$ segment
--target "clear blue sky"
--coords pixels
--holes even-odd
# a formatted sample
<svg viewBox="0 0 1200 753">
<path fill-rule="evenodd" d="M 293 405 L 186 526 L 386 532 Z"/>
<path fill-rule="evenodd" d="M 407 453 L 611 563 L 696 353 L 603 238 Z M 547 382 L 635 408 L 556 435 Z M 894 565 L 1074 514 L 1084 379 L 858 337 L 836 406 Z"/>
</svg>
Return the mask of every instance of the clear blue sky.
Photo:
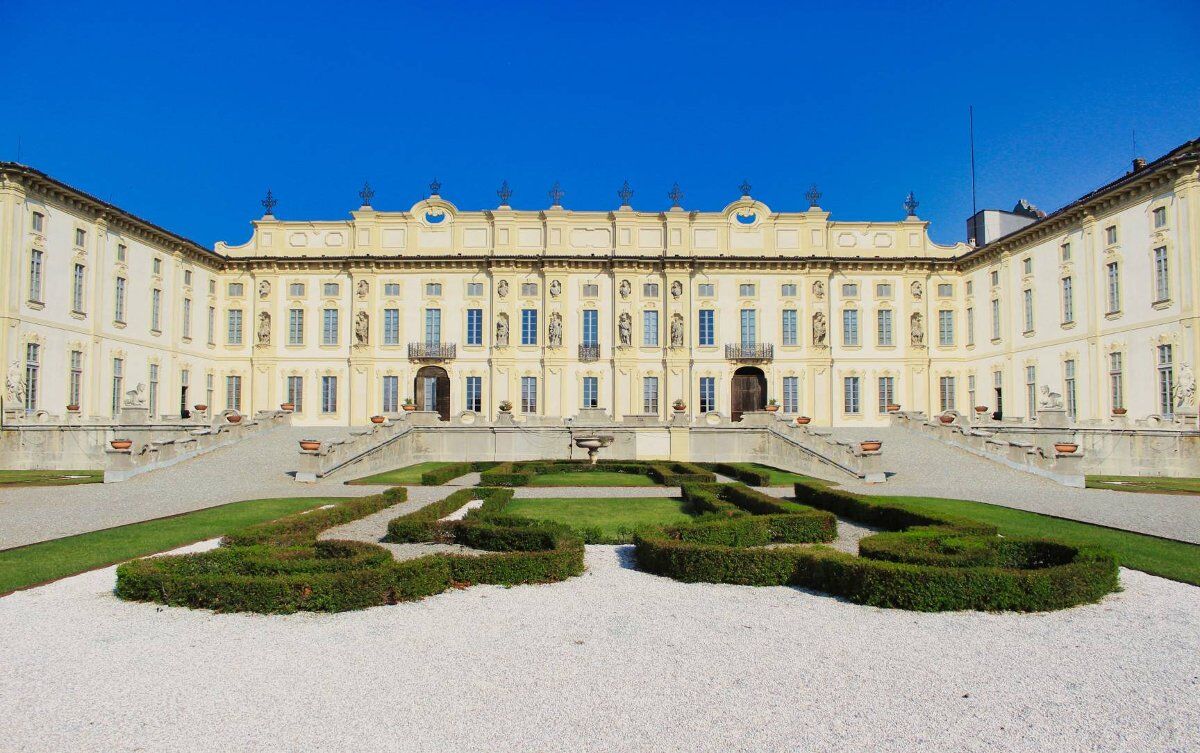
<svg viewBox="0 0 1200 753">
<path fill-rule="evenodd" d="M 661 210 L 674 180 L 685 189 L 685 208 L 714 211 L 735 198 L 744 177 L 757 197 L 778 210 L 804 209 L 808 184 L 817 182 L 835 219 L 891 220 L 903 216 L 902 200 L 913 189 L 939 241 L 961 240 L 971 207 L 966 108 L 975 104 L 979 206 L 1009 208 L 1021 196 L 1050 211 L 1126 171 L 1136 130 L 1138 151 L 1150 158 L 1200 134 L 1200 18 L 1194 2 L 962 3 L 570 3 L 377 3 L 334 11 L 317 3 L 58 3 L 0 0 L 7 72 L 0 123 L 0 159 L 20 160 L 202 243 L 245 241 L 268 185 L 279 198 L 278 216 L 289 219 L 346 218 L 365 178 L 376 188 L 378 209 L 407 209 L 437 176 L 444 196 L 464 209 L 493 208 L 501 179 L 511 182 L 515 208 L 543 209 L 552 182 L 562 181 L 567 209 L 611 209 L 623 179 L 632 182 L 635 209 Z"/>
</svg>

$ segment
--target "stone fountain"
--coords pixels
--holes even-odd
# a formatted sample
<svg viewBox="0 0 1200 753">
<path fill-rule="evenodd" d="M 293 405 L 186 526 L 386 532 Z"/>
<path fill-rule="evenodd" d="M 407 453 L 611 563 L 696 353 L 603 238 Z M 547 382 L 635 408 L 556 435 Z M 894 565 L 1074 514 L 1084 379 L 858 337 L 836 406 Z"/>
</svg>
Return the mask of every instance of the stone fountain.
<svg viewBox="0 0 1200 753">
<path fill-rule="evenodd" d="M 599 450 L 612 444 L 614 436 L 607 436 L 596 435 L 592 436 L 588 436 L 572 437 L 576 446 L 587 451 L 591 464 L 596 464 Z"/>
</svg>

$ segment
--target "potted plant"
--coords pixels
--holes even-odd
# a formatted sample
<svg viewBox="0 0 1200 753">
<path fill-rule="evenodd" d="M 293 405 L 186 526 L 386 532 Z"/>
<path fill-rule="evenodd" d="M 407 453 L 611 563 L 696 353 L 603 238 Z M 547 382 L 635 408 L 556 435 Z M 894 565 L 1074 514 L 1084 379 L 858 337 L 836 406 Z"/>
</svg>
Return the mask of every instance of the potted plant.
<svg viewBox="0 0 1200 753">
<path fill-rule="evenodd" d="M 133 441 L 130 439 L 114 439 L 110 441 L 110 446 L 115 450 L 128 450 L 132 447 Z"/>
<path fill-rule="evenodd" d="M 385 420 L 385 417 L 381 415 L 373 415 L 370 419 L 372 423 L 377 424 L 383 424 Z"/>
<path fill-rule="evenodd" d="M 673 409 L 677 412 L 683 412 L 686 410 L 686 406 L 685 402 L 681 399 L 676 399 L 673 403 Z"/>
<path fill-rule="evenodd" d="M 974 409 L 977 414 L 983 414 L 989 411 L 988 406 L 984 406 L 980 405 L 981 406 L 975 406 Z"/>
<path fill-rule="evenodd" d="M 499 410 L 503 413 L 509 413 L 513 410 L 513 405 L 509 400 L 504 400 L 499 403 Z"/>
<path fill-rule="evenodd" d="M 901 405 L 894 403 L 890 403 L 885 406 L 886 411 L 890 413 L 894 413 L 899 412 Z"/>
<path fill-rule="evenodd" d="M 765 410 L 773 413 L 779 411 L 779 406 L 776 399 L 773 398 L 768 400 Z"/>
<path fill-rule="evenodd" d="M 412 398 L 405 398 L 401 406 L 404 411 L 409 412 L 416 410 L 416 406 Z"/>
<path fill-rule="evenodd" d="M 280 409 L 286 412 L 294 412 L 295 408 L 295 404 L 291 402 L 285 402 L 280 404 Z"/>
<path fill-rule="evenodd" d="M 1112 409 L 1112 414 L 1118 416 L 1123 416 L 1127 414 L 1127 409 L 1123 407 L 1117 407 Z"/>
<path fill-rule="evenodd" d="M 1073 442 L 1067 442 L 1056 442 L 1054 445 L 1056 452 L 1060 454 L 1067 455 L 1074 454 L 1078 449 L 1078 444 Z"/>
<path fill-rule="evenodd" d="M 320 440 L 308 439 L 303 439 L 299 441 L 299 443 L 301 450 L 310 452 L 318 450 L 321 444 Z"/>
<path fill-rule="evenodd" d="M 805 416 L 797 416 L 795 419 L 796 424 L 801 426 L 809 424 L 812 420 L 811 417 Z"/>
<path fill-rule="evenodd" d="M 194 409 L 198 412 L 206 412 L 209 406 L 205 404 L 198 404 L 194 405 Z"/>
<path fill-rule="evenodd" d="M 860 449 L 864 452 L 876 452 L 880 451 L 882 444 L 881 440 L 868 439 L 870 440 L 864 440 L 860 442 Z"/>
<path fill-rule="evenodd" d="M 235 413 L 231 413 L 226 415 L 226 419 L 229 423 L 234 424 L 238 424 L 242 421 L 243 417 L 241 414 Z"/>
<path fill-rule="evenodd" d="M 947 412 L 939 415 L 939 421 L 943 424 L 949 425 L 953 423 L 955 419 L 955 414 Z"/>
<path fill-rule="evenodd" d="M 79 404 L 70 404 L 66 406 L 68 412 L 77 412 L 81 409 Z"/>
</svg>

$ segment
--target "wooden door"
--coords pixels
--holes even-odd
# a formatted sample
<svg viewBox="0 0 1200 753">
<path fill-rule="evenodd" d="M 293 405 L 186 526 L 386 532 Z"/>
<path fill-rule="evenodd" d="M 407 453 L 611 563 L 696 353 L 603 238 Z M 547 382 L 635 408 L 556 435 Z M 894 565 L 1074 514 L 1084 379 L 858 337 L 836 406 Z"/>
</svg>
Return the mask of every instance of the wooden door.
<svg viewBox="0 0 1200 753">
<path fill-rule="evenodd" d="M 449 421 L 450 415 L 450 398 L 449 379 L 445 370 L 440 367 L 432 366 L 427 366 L 420 369 L 416 377 L 414 387 L 415 399 L 419 410 L 426 411 L 437 411 L 442 421 Z"/>
<path fill-rule="evenodd" d="M 737 370 L 732 378 L 731 391 L 731 421 L 740 421 L 744 412 L 763 410 L 766 405 L 766 383 L 765 376 L 760 369 L 749 367 L 744 367 Z"/>
</svg>

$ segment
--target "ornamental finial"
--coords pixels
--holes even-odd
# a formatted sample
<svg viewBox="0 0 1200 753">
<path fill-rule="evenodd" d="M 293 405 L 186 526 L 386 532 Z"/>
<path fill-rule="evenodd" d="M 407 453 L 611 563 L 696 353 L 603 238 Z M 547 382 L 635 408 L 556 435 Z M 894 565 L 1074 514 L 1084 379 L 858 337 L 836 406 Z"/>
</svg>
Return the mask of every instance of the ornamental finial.
<svg viewBox="0 0 1200 753">
<path fill-rule="evenodd" d="M 440 190 L 442 185 L 439 180 L 436 177 L 429 185 L 430 192 L 431 196 L 439 196 Z"/>
<path fill-rule="evenodd" d="M 680 202 L 684 196 L 684 193 L 677 182 L 675 182 L 671 190 L 668 194 L 668 198 L 672 200 L 672 207 L 679 207 L 681 206 Z"/>
<path fill-rule="evenodd" d="M 510 197 L 513 193 L 506 179 L 504 179 L 500 187 L 496 192 L 496 193 L 500 200 L 502 206 L 508 206 Z"/>
<path fill-rule="evenodd" d="M 273 194 L 270 187 L 261 203 L 265 210 L 265 216 L 273 216 L 273 209 L 278 203 Z"/>
<path fill-rule="evenodd" d="M 818 207 L 822 194 L 818 189 L 817 185 L 813 183 L 805 194 L 805 196 L 809 203 L 809 208 Z"/>
<path fill-rule="evenodd" d="M 748 180 L 744 180 L 740 186 L 740 190 L 743 197 L 749 197 L 751 190 L 751 185 Z"/>
<path fill-rule="evenodd" d="M 907 216 L 912 217 L 916 217 L 916 210 L 920 203 L 915 198 L 914 194 L 911 190 L 903 205 L 907 211 Z"/>
<path fill-rule="evenodd" d="M 630 200 L 634 192 L 629 183 L 626 179 L 622 186 L 618 191 L 617 194 L 621 201 L 621 206 L 627 206 L 630 204 Z"/>
<path fill-rule="evenodd" d="M 560 206 L 562 198 L 565 196 L 565 192 L 561 188 L 560 184 L 557 180 L 548 193 L 548 195 L 552 202 L 552 206 Z"/>
<path fill-rule="evenodd" d="M 362 202 L 362 206 L 367 207 L 371 207 L 371 203 L 375 193 L 369 182 L 365 181 L 363 186 L 358 195 L 360 196 Z"/>
</svg>

